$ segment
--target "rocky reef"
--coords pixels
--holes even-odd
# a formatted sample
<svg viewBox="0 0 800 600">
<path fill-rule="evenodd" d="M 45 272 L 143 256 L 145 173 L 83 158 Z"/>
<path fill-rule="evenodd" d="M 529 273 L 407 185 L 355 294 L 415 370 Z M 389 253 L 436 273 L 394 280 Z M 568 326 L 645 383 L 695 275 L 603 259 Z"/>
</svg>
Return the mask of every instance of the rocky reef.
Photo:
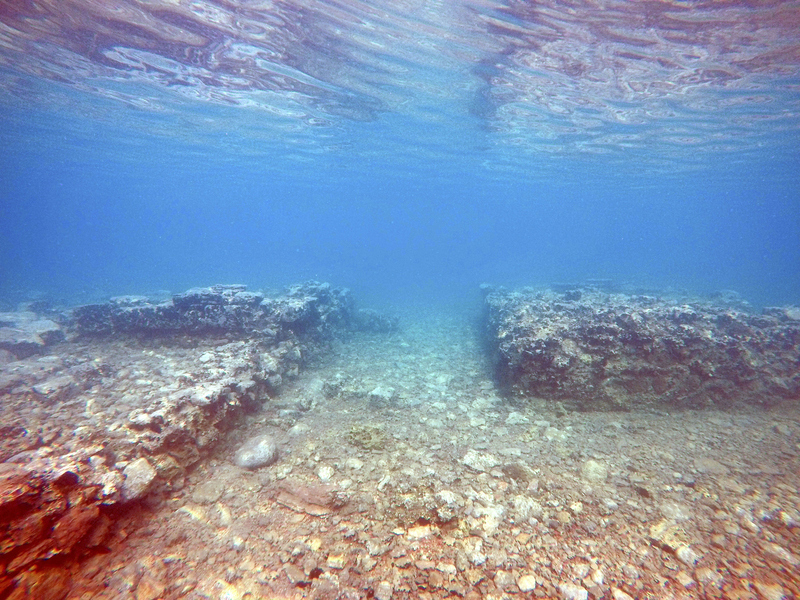
<svg viewBox="0 0 800 600">
<path fill-rule="evenodd" d="M 493 355 L 498 383 L 511 394 L 544 398 L 578 409 L 612 409 L 728 406 L 738 403 L 764 405 L 800 400 L 800 309 L 794 307 L 766 308 L 758 315 L 718 298 L 704 301 L 605 292 L 593 287 L 587 289 L 507 291 L 484 286 L 487 338 Z"/>
<path fill-rule="evenodd" d="M 333 327 L 344 325 L 351 321 L 356 313 L 349 290 L 342 288 L 334 288 L 326 283 L 309 282 L 288 288 L 285 294 L 275 297 L 268 297 L 261 293 L 248 292 L 245 285 L 217 285 L 206 288 L 196 288 L 174 296 L 170 301 L 156 304 L 141 296 L 126 296 L 114 298 L 109 303 L 80 306 L 72 312 L 72 324 L 79 335 L 148 334 L 227 334 L 250 335 L 267 338 L 290 332 L 294 334 L 323 334 Z"/>
<path fill-rule="evenodd" d="M 47 582 L 36 575 L 37 564 L 57 558 L 62 565 L 101 548 L 119 509 L 157 490 L 181 489 L 187 470 L 209 453 L 224 432 L 235 425 L 237 417 L 275 396 L 287 379 L 296 377 L 310 354 L 321 352 L 335 331 L 350 327 L 365 328 L 348 290 L 314 282 L 291 287 L 275 297 L 247 291 L 244 286 L 218 285 L 180 293 L 167 302 L 154 303 L 143 297 L 116 298 L 106 303 L 78 307 L 57 317 L 46 318 L 33 313 L 11 313 L 0 316 L 0 554 L 0 598 L 38 597 Z M 390 322 L 374 316 L 378 324 Z"/>
</svg>

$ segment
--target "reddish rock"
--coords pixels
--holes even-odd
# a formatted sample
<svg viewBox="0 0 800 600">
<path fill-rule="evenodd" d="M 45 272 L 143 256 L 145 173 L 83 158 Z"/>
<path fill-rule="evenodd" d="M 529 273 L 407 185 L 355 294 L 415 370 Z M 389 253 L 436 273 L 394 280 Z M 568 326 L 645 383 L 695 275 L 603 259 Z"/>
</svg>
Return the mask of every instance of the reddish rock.
<svg viewBox="0 0 800 600">
<path fill-rule="evenodd" d="M 33 569 L 21 575 L 17 580 L 15 589 L 9 595 L 7 600 L 62 600 L 67 596 L 70 590 L 71 575 L 68 569 L 60 568 L 50 568 L 48 569 Z"/>
<path fill-rule="evenodd" d="M 91 528 L 100 515 L 99 506 L 95 504 L 87 506 L 74 506 L 69 509 L 67 513 L 56 522 L 52 529 L 52 534 L 55 544 L 55 548 L 58 553 L 69 553 L 77 543 L 81 541 Z"/>
<path fill-rule="evenodd" d="M 29 469 L 12 463 L 0 463 L 0 521 L 9 519 L 15 510 L 19 510 L 19 506 L 37 495 L 39 485 Z"/>
</svg>

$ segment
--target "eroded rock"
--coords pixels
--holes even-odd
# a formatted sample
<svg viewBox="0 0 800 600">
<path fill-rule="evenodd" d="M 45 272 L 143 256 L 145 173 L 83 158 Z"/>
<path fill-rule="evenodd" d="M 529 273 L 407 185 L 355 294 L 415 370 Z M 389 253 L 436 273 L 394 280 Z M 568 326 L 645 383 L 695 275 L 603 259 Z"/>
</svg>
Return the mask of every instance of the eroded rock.
<svg viewBox="0 0 800 600">
<path fill-rule="evenodd" d="M 761 315 L 748 312 L 723 301 L 690 301 L 607 293 L 587 288 L 578 293 L 525 290 L 514 292 L 485 288 L 489 342 L 493 348 L 499 383 L 511 392 L 561 402 L 566 408 L 623 409 L 645 406 L 679 406 L 696 408 L 744 403 L 766 405 L 800 398 L 800 377 L 796 371 L 800 356 L 800 322 L 793 319 L 794 309 L 765 309 Z"/>
<path fill-rule="evenodd" d="M 253 469 L 270 465 L 277 461 L 278 457 L 278 447 L 275 441 L 271 436 L 265 435 L 260 435 L 249 439 L 238 449 L 235 455 L 235 463 L 242 468 Z"/>
<path fill-rule="evenodd" d="M 16 585 L 16 595 L 37 584 L 35 569 L 45 569 L 49 559 L 72 560 L 103 544 L 113 527 L 116 504 L 144 499 L 155 490 L 178 490 L 184 485 L 187 469 L 209 453 L 244 412 L 257 410 L 275 396 L 286 381 L 297 377 L 308 357 L 322 351 L 335 329 L 349 326 L 353 309 L 349 291 L 313 282 L 290 287 L 285 293 L 272 296 L 248 292 L 244 286 L 217 286 L 191 290 L 165 301 L 129 296 L 75 309 L 63 326 L 31 312 L 0 314 L 0 462 L 0 479 L 0 596 Z M 220 490 L 209 487 L 197 500 L 218 501 Z M 262 446 L 260 450 L 271 461 L 276 452 Z M 298 502 L 312 504 L 302 496 L 284 492 Z M 313 401 L 301 408 L 312 410 Z"/>
</svg>

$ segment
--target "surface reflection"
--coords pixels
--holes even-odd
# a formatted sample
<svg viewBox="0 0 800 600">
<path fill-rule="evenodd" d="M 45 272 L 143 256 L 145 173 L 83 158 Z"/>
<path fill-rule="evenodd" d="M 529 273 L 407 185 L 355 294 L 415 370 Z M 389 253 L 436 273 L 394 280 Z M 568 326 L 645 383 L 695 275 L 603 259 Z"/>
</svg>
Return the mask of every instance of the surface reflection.
<svg viewBox="0 0 800 600">
<path fill-rule="evenodd" d="M 211 107 L 226 106 L 255 109 L 275 127 L 341 127 L 350 122 L 371 122 L 393 113 L 413 124 L 473 129 L 488 136 L 479 146 L 515 148 L 514 152 L 605 153 L 640 147 L 666 155 L 686 153 L 686 146 L 725 151 L 758 146 L 768 137 L 797 132 L 800 121 L 800 4 L 796 2 L 560 1 L 531 2 L 321 1 L 300 2 L 179 0 L 141 1 L 48 0 L 0 3 L 0 69 L 3 101 L 9 103 L 53 93 L 43 103 L 58 103 L 61 96 L 39 87 L 32 93 L 30 79 L 51 81 L 148 111 L 185 110 L 183 101 L 199 101 Z"/>
</svg>

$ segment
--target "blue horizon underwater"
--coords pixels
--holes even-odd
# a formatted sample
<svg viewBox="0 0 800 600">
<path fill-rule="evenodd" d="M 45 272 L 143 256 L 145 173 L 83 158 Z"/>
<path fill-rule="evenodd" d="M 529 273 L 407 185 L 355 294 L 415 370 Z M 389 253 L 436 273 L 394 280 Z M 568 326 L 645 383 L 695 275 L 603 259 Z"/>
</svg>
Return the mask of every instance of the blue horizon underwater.
<svg viewBox="0 0 800 600">
<path fill-rule="evenodd" d="M 42 294 L 67 303 L 219 283 L 245 283 L 257 289 L 313 278 L 348 286 L 377 304 L 457 302 L 474 296 L 480 282 L 524 286 L 603 277 L 649 289 L 667 288 L 702 293 L 731 288 L 756 305 L 791 303 L 800 300 L 800 175 L 797 34 L 790 26 L 799 11 L 777 2 L 752 10 L 734 3 L 694 7 L 707 20 L 689 21 L 680 6 L 656 5 L 646 17 L 623 3 L 595 13 L 589 3 L 574 15 L 521 5 L 476 8 L 457 4 L 437 15 L 432 7 L 400 6 L 385 12 L 356 2 L 326 13 L 324 2 L 283 6 L 283 29 L 254 7 L 217 7 L 221 21 L 179 7 L 193 54 L 176 49 L 168 13 L 152 13 L 152 39 L 136 37 L 147 8 L 131 8 L 129 28 L 117 15 L 86 13 L 70 26 L 45 10 L 35 17 L 53 28 L 43 39 L 28 39 L 24 8 L 2 17 L 18 35 L 2 52 L 2 273 L 0 295 L 11 301 Z M 83 31 L 103 31 L 90 48 Z M 80 2 L 70 2 L 64 14 L 79 12 Z M 745 25 L 745 16 L 762 26 L 757 32 Z M 587 35 L 594 43 L 575 46 Z"/>
</svg>

